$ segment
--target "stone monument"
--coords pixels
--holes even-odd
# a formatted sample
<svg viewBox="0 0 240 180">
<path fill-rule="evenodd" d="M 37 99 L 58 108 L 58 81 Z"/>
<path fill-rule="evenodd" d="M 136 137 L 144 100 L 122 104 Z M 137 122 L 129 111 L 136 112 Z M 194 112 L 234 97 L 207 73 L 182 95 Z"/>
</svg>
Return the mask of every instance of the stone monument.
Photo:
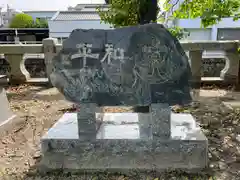
<svg viewBox="0 0 240 180">
<path fill-rule="evenodd" d="M 9 129 L 8 127 L 13 125 L 13 119 L 17 116 L 15 115 L 14 115 L 10 107 L 6 92 L 4 88 L 4 87 L 7 83 L 7 80 L 6 75 L 0 75 L 0 116 L 0 136 L 5 135 L 5 134 Z"/>
<path fill-rule="evenodd" d="M 0 126 L 5 123 L 7 122 L 14 117 L 15 117 L 15 116 L 11 110 L 7 97 L 5 89 L 0 85 L 0 112 L 1 116 L 0 121 Z"/>
<path fill-rule="evenodd" d="M 41 140 L 43 158 L 41 164 L 42 169 L 47 170 L 54 169 L 92 171 L 112 171 L 123 172 L 131 170 L 138 170 L 142 171 L 149 170 L 186 169 L 201 169 L 207 165 L 207 140 L 195 122 L 194 118 L 189 114 L 175 114 L 171 112 L 170 105 L 179 104 L 187 104 L 191 101 L 189 81 L 191 73 L 187 57 L 179 42 L 160 24 L 148 24 L 111 30 L 85 30 L 77 29 L 72 32 L 68 39 L 64 41 L 62 50 L 53 58 L 53 71 L 51 75 L 51 81 L 68 100 L 80 105 L 80 111 L 76 113 L 66 113 L 48 132 Z M 148 112 L 116 113 L 103 113 L 100 108 L 104 106 L 119 106 L 148 107 Z"/>
</svg>

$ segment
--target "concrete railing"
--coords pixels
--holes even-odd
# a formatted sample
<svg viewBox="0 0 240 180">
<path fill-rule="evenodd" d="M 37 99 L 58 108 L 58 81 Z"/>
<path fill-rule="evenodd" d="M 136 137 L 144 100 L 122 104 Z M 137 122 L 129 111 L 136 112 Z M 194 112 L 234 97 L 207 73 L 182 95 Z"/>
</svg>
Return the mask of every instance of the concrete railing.
<svg viewBox="0 0 240 180">
<path fill-rule="evenodd" d="M 203 53 L 205 51 L 223 51 L 224 56 L 226 60 L 224 70 L 223 68 L 221 72 L 219 78 L 216 78 L 212 79 L 212 80 L 223 81 L 224 83 L 237 85 L 239 82 L 238 83 L 239 63 L 239 56 L 238 51 L 239 45 L 239 41 L 193 41 L 191 42 L 181 42 L 181 44 L 185 51 L 189 52 L 189 56 L 193 78 L 192 81 L 197 84 L 201 82 L 203 78 L 201 76 L 201 72 Z M 211 80 L 211 78 L 207 78 L 209 79 Z"/>
<path fill-rule="evenodd" d="M 193 83 L 198 84 L 203 80 L 204 80 L 201 76 L 201 70 L 203 59 L 202 61 L 204 51 L 223 51 L 226 61 L 224 69 L 220 72 L 220 77 L 211 80 L 221 81 L 224 83 L 236 85 L 238 84 L 239 62 L 239 56 L 237 50 L 239 46 L 239 41 L 193 41 L 189 42 L 180 42 L 185 51 L 188 52 L 193 76 L 192 79 Z M 50 38 L 44 39 L 42 44 L 10 44 L 0 45 L 0 54 L 4 54 L 5 59 L 7 60 L 10 65 L 11 69 L 9 76 L 10 83 L 23 83 L 29 80 L 30 76 L 24 65 L 25 58 L 24 54 L 44 54 L 46 69 L 48 77 L 52 69 L 51 64 L 52 58 L 62 49 L 62 44 L 57 44 L 57 39 Z"/>
<path fill-rule="evenodd" d="M 0 44 L 42 44 L 42 41 L 21 41 L 17 42 L 13 41 L 0 41 Z"/>
</svg>

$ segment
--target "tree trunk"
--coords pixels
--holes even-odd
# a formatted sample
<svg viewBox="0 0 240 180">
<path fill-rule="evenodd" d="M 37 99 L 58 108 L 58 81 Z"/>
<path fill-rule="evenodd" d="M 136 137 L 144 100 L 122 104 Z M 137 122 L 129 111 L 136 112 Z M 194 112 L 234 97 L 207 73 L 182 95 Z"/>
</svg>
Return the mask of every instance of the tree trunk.
<svg viewBox="0 0 240 180">
<path fill-rule="evenodd" d="M 139 8 L 139 24 L 147 24 L 152 22 L 156 22 L 157 20 L 157 15 L 159 11 L 158 4 L 158 0 L 139 0 L 140 5 Z"/>
<path fill-rule="evenodd" d="M 139 24 L 147 24 L 152 22 L 156 22 L 157 21 L 157 17 L 159 10 L 158 4 L 158 0 L 138 0 L 139 2 L 139 21 L 138 19 Z M 105 0 L 106 5 L 111 3 L 111 0 Z"/>
</svg>

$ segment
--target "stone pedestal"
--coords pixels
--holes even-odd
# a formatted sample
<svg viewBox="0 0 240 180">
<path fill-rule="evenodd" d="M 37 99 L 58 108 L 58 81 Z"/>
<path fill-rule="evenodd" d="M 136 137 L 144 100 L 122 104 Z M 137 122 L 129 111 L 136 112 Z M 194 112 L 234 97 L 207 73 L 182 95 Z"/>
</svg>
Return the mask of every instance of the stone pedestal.
<svg viewBox="0 0 240 180">
<path fill-rule="evenodd" d="M 101 117 L 97 112 L 95 117 L 96 121 L 103 121 L 100 127 L 96 132 L 97 135 L 88 140 L 82 139 L 83 134 L 79 132 L 80 126 L 78 129 L 78 117 L 77 113 L 67 113 L 48 131 L 46 135 L 41 138 L 41 143 L 43 158 L 40 164 L 40 171 L 45 172 L 58 169 L 65 171 L 77 171 L 90 172 L 99 171 L 126 172 L 134 170 L 144 171 L 153 170 L 161 171 L 171 169 L 194 170 L 205 168 L 207 165 L 207 151 L 208 141 L 197 125 L 194 118 L 189 114 L 177 114 L 166 111 L 166 119 L 160 120 L 165 116 L 160 116 L 161 113 L 157 111 L 153 117 L 152 114 L 156 108 L 153 104 L 152 109 L 152 113 L 105 113 Z M 166 123 L 167 115 L 170 113 L 169 123 Z M 154 127 L 154 123 L 158 125 Z"/>
<path fill-rule="evenodd" d="M 0 82 L 0 137 L 5 136 L 8 132 L 12 130 L 12 129 L 15 125 L 16 115 L 15 116 L 11 110 L 7 97 L 5 89 L 2 87 Z"/>
<path fill-rule="evenodd" d="M 10 108 L 9 103 L 7 98 L 5 89 L 0 85 L 0 116 L 1 114 L 0 119 L 0 126 L 1 126 L 7 122 L 14 117 L 14 115 Z"/>
<path fill-rule="evenodd" d="M 191 70 L 188 63 L 188 59 L 181 46 L 162 25 L 152 23 L 138 26 L 127 27 L 111 30 L 92 30 L 75 29 L 64 42 L 62 48 L 58 53 L 53 47 L 53 40 L 45 40 L 44 52 L 55 56 L 49 57 L 52 84 L 62 93 L 68 101 L 81 105 L 78 113 L 72 114 L 65 114 L 48 132 L 41 140 L 43 157 L 40 170 L 62 169 L 64 171 L 110 171 L 123 172 L 135 170 L 145 171 L 150 170 L 186 169 L 190 170 L 204 168 L 207 164 L 207 140 L 195 123 L 192 115 L 172 114 L 169 105 L 183 105 L 191 102 L 189 82 L 191 75 Z M 97 106 L 130 106 L 139 109 L 149 106 L 149 112 L 127 113 L 103 113 L 99 115 Z M 200 57 L 201 51 L 189 54 Z M 196 69 L 194 73 L 198 75 L 200 71 Z M 196 80 L 200 82 L 198 76 Z"/>
<path fill-rule="evenodd" d="M 18 84 L 25 83 L 28 79 L 29 81 L 30 76 L 29 72 L 26 70 L 25 65 L 25 59 L 23 58 L 23 54 L 5 54 L 5 57 L 8 62 L 9 63 L 11 68 L 10 73 L 9 82 L 12 84 Z"/>
</svg>

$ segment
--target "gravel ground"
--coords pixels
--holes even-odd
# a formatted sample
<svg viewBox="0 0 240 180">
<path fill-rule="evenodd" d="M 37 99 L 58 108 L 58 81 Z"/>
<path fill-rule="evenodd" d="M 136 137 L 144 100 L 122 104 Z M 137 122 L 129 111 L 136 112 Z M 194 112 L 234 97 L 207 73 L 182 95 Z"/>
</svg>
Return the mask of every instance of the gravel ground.
<svg viewBox="0 0 240 180">
<path fill-rule="evenodd" d="M 134 173 L 127 176 L 112 174 L 97 174 L 89 176 L 85 175 L 63 174 L 60 172 L 54 172 L 43 177 L 38 175 L 34 166 L 41 159 L 40 148 L 40 138 L 58 119 L 65 112 L 74 110 L 72 104 L 64 100 L 63 96 L 58 93 L 55 89 L 47 89 L 46 87 L 30 86 L 25 85 L 16 87 L 9 87 L 7 91 L 12 110 L 17 114 L 20 120 L 15 128 L 10 131 L 8 135 L 0 138 L 0 180 L 9 179 L 10 180 L 19 179 L 59 179 L 66 180 L 85 179 L 87 180 L 92 179 L 96 180 L 101 179 L 127 180 L 140 179 L 156 180 L 165 179 L 189 179 L 193 180 L 202 179 L 231 180 L 240 179 L 240 119 L 240 110 L 231 110 L 222 105 L 222 100 L 240 100 L 240 96 L 233 96 L 230 92 L 220 97 L 198 97 L 193 104 L 185 109 L 177 106 L 173 107 L 173 111 L 190 112 L 196 117 L 209 141 L 209 168 L 197 174 L 189 174 L 181 172 L 170 172 L 158 175 L 154 173 L 148 174 L 144 174 Z M 106 109 L 106 111 L 123 111 L 123 109 Z M 219 94 L 220 91 L 212 91 Z M 211 94 L 207 92 L 206 94 Z"/>
</svg>

